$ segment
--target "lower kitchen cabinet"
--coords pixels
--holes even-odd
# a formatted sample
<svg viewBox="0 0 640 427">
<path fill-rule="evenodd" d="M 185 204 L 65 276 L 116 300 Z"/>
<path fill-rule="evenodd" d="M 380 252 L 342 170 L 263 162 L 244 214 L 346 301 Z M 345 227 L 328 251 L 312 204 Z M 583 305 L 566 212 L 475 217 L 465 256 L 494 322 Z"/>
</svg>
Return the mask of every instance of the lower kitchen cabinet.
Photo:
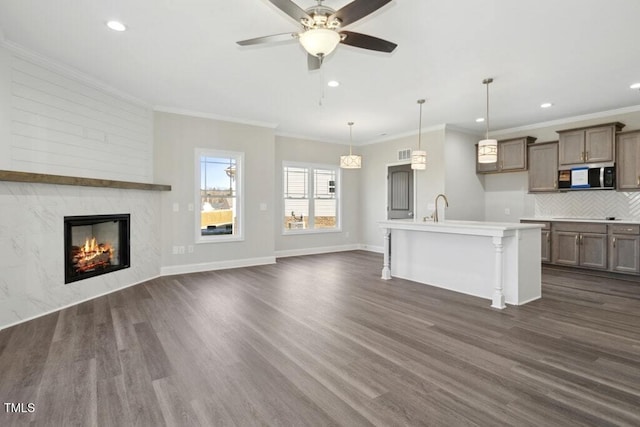
<svg viewBox="0 0 640 427">
<path fill-rule="evenodd" d="M 640 274 L 640 225 L 629 225 L 617 224 L 609 226 L 610 238 L 609 252 L 610 254 L 610 270 L 612 271 L 625 273 Z"/>
<path fill-rule="evenodd" d="M 552 225 L 552 263 L 560 265 L 577 266 L 595 269 L 607 269 L 608 265 L 607 236 L 607 224 L 587 223 L 555 222 Z"/>
<path fill-rule="evenodd" d="M 551 263 L 551 233 L 550 229 L 543 229 L 541 232 L 541 263 Z"/>
<path fill-rule="evenodd" d="M 520 222 L 541 224 L 543 227 L 541 231 L 541 263 L 574 267 L 578 267 L 622 273 L 640 275 L 640 224 L 609 223 L 601 222 L 575 222 L 540 220 L 528 219 Z"/>
<path fill-rule="evenodd" d="M 607 269 L 607 234 L 599 234 L 581 233 L 579 238 L 580 266 L 597 269 Z"/>
</svg>

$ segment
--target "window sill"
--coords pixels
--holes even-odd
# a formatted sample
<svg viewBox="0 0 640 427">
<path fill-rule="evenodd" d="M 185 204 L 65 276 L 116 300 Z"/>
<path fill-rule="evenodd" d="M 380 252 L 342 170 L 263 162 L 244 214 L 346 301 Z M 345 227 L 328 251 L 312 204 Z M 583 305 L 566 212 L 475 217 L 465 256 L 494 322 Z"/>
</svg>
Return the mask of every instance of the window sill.
<svg viewBox="0 0 640 427">
<path fill-rule="evenodd" d="M 209 238 L 196 238 L 195 244 L 205 244 L 218 243 L 237 242 L 244 241 L 244 237 L 240 236 L 216 236 Z"/>
</svg>

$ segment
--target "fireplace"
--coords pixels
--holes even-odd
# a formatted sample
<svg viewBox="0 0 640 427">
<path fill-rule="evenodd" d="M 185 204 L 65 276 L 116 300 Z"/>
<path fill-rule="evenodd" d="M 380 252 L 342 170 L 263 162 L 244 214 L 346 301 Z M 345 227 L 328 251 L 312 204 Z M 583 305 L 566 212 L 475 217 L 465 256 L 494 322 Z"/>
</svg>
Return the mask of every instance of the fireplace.
<svg viewBox="0 0 640 427">
<path fill-rule="evenodd" d="M 130 214 L 116 214 L 114 215 L 73 216 L 64 217 L 65 279 L 65 284 L 130 267 Z"/>
</svg>

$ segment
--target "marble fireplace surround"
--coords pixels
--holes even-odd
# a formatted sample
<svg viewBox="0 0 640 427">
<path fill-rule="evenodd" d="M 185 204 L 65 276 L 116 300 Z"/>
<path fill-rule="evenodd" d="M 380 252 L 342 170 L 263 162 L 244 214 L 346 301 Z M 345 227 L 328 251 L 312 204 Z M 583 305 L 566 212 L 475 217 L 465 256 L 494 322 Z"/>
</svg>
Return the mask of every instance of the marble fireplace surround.
<svg viewBox="0 0 640 427">
<path fill-rule="evenodd" d="M 161 226 L 161 192 L 171 190 L 171 186 L 163 185 L 8 171 L 0 171 L 0 329 L 127 287 L 161 276 L 161 237 L 158 231 Z M 130 268 L 125 269 L 64 285 L 64 216 L 113 214 L 124 212 L 131 214 Z"/>
</svg>

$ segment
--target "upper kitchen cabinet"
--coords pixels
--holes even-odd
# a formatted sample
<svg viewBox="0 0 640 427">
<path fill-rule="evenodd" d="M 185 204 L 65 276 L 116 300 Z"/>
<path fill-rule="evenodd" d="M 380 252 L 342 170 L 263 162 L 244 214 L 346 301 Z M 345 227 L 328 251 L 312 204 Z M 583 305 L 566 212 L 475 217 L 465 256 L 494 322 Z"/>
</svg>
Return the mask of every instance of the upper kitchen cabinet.
<svg viewBox="0 0 640 427">
<path fill-rule="evenodd" d="M 635 191 L 640 190 L 640 131 L 631 131 L 618 134 L 616 140 L 616 157 L 617 189 L 623 191 Z"/>
<path fill-rule="evenodd" d="M 624 126 L 624 124 L 617 122 L 590 127 L 558 131 L 559 135 L 559 166 L 593 163 L 614 162 L 614 143 L 616 132 L 620 131 Z"/>
<path fill-rule="evenodd" d="M 476 162 L 476 169 L 477 173 L 485 173 L 506 172 L 523 171 L 527 169 L 527 145 L 535 142 L 536 138 L 530 137 L 522 137 L 506 140 L 498 141 L 497 154 L 497 162 L 485 164 Z M 476 150 L 476 159 L 477 157 L 477 148 Z"/>
<path fill-rule="evenodd" d="M 528 145 L 528 178 L 529 192 L 555 192 L 558 188 L 558 141 L 538 143 Z"/>
</svg>

